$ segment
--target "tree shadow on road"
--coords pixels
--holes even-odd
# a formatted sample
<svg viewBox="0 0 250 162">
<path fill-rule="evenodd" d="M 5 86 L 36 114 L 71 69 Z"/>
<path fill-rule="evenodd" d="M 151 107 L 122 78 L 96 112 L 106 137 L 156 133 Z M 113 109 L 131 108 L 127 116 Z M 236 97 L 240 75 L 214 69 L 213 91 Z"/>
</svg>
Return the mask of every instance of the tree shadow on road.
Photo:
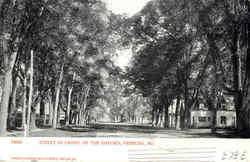
<svg viewBox="0 0 250 162">
<path fill-rule="evenodd" d="M 221 131 L 218 131 L 214 133 L 210 132 L 201 133 L 195 132 L 197 133 L 190 132 L 192 133 L 188 132 L 185 132 L 186 135 L 190 135 L 195 137 L 196 138 L 207 138 L 205 137 L 212 138 L 250 138 L 249 136 L 250 135 L 245 132 L 238 132 L 231 130 L 225 130 Z"/>
<path fill-rule="evenodd" d="M 122 123 L 120 124 L 109 123 L 111 124 L 103 123 L 93 123 L 86 126 L 72 126 L 74 125 L 67 126 L 63 126 L 56 129 L 57 131 L 53 129 L 49 129 L 48 134 L 51 138 L 54 134 L 56 138 L 57 136 L 64 137 L 101 137 L 105 136 L 114 137 L 145 137 L 152 137 L 151 135 L 162 138 L 249 138 L 242 134 L 237 133 L 232 130 L 219 130 L 215 133 L 211 133 L 211 129 L 192 129 L 180 130 L 161 128 L 155 128 L 150 125 L 139 125 Z M 47 136 L 45 132 L 43 136 Z"/>
<path fill-rule="evenodd" d="M 90 124 L 90 125 L 85 127 L 75 126 L 64 126 L 60 128 L 57 128 L 60 130 L 74 132 L 94 132 L 92 131 L 107 133 L 115 133 L 119 132 L 130 133 L 154 133 L 158 130 L 150 126 L 138 125 L 116 125 L 98 124 Z"/>
<path fill-rule="evenodd" d="M 57 129 L 60 130 L 64 131 L 77 132 L 88 132 L 95 131 L 95 129 L 93 128 L 88 127 L 84 127 L 70 126 L 64 126 L 60 128 Z"/>
</svg>

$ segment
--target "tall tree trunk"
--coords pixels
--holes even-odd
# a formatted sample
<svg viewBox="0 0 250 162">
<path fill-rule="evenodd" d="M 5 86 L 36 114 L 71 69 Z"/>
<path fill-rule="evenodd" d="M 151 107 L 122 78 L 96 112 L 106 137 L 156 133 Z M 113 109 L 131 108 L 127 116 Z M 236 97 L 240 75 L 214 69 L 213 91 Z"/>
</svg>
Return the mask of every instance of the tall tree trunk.
<svg viewBox="0 0 250 162">
<path fill-rule="evenodd" d="M 68 125 L 72 122 L 69 121 L 72 120 L 70 118 L 71 114 L 70 116 L 71 103 L 71 99 L 73 88 L 73 86 L 75 78 L 75 71 L 73 74 L 72 84 L 70 88 L 68 89 L 69 93 L 68 96 L 68 100 L 66 114 L 66 125 Z"/>
<path fill-rule="evenodd" d="M 0 110 L 0 135 L 4 135 L 6 131 L 7 127 L 8 109 L 9 105 L 9 101 L 11 93 L 12 85 L 12 72 L 15 62 L 17 54 L 15 51 L 10 57 L 8 55 L 4 55 L 5 66 L 4 81 L 3 87 L 3 91 Z"/>
<path fill-rule="evenodd" d="M 22 126 L 24 129 L 25 130 L 27 130 L 27 119 L 26 121 L 27 117 L 26 119 L 27 111 L 27 80 L 26 73 L 25 71 L 24 78 L 23 97 L 23 103 L 22 118 Z M 26 131 L 23 133 L 25 133 L 24 136 L 27 136 L 26 132 L 27 133 Z M 25 70 L 26 72 L 26 67 Z M 24 66 L 26 66 L 25 64 Z"/>
<path fill-rule="evenodd" d="M 244 101 L 248 102 L 247 103 L 246 105 L 245 103 L 244 109 L 249 110 L 247 111 L 250 112 L 249 111 L 250 110 L 246 109 L 250 107 L 250 43 L 249 39 L 247 39 L 248 43 L 247 41 L 247 51 L 246 68 L 246 81 L 247 79 L 246 84 L 249 86 L 246 86 L 247 88 L 246 87 L 247 91 L 246 89 L 247 94 Z M 246 39 L 250 37 L 249 32 L 250 34 L 250 22 L 249 20 L 246 25 L 247 33 Z M 248 11 L 248 20 L 250 19 L 250 13 L 249 15 L 250 9 L 250 2 L 248 1 L 246 1 L 246 3 Z M 249 123 L 250 118 L 250 114 L 248 113 L 248 127 L 248 132 L 250 132 L 250 121 Z"/>
<path fill-rule="evenodd" d="M 164 128 L 169 128 L 169 116 L 168 105 L 165 105 L 164 108 L 165 109 L 164 114 L 164 121 L 165 119 L 164 124 Z"/>
<path fill-rule="evenodd" d="M 248 8 L 249 10 L 249 1 L 245 3 L 240 3 L 240 1 L 235 0 L 232 2 L 233 8 L 233 15 L 234 13 L 233 21 L 232 44 L 231 49 L 232 55 L 233 73 L 234 85 L 234 89 L 236 92 L 234 96 L 236 113 L 237 123 L 237 130 L 240 131 L 244 131 L 248 129 L 247 123 L 248 117 L 244 116 L 248 113 L 244 111 L 243 100 L 244 95 L 243 97 L 242 76 L 241 53 L 242 47 L 240 47 L 240 46 L 242 35 L 248 35 L 248 32 L 244 33 L 241 31 L 242 27 L 246 25 L 247 24 L 249 25 L 249 21 L 246 22 L 246 24 L 242 24 L 241 19 L 241 13 L 243 8 Z M 248 25 L 248 29 L 247 28 L 246 26 L 246 30 L 248 30 L 249 30 L 249 26 Z M 249 36 L 246 38 L 249 39 Z M 246 14 L 250 11 L 246 12 Z M 248 17 L 249 19 L 249 14 Z"/>
<path fill-rule="evenodd" d="M 53 124 L 53 128 L 57 128 L 58 112 L 59 99 L 60 95 L 61 85 L 63 77 L 64 72 L 63 68 L 64 70 L 64 64 L 62 64 L 59 77 L 59 81 L 57 82 L 56 89 L 56 95 L 55 106 L 54 111 Z"/>
<path fill-rule="evenodd" d="M 81 108 L 80 113 L 81 118 L 80 116 L 81 121 L 80 119 L 81 124 L 80 122 L 81 125 L 86 125 L 86 121 L 85 123 L 86 119 L 85 120 L 86 115 L 85 115 L 87 112 L 87 106 L 88 98 L 91 87 L 90 85 L 87 85 L 85 92 L 83 106 L 83 108 Z"/>
<path fill-rule="evenodd" d="M 156 113 L 155 116 L 155 126 L 158 127 L 159 119 L 159 109 L 158 105 L 157 105 L 155 113 Z"/>
<path fill-rule="evenodd" d="M 76 110 L 74 113 L 74 125 L 78 125 L 78 114 Z"/>
<path fill-rule="evenodd" d="M 16 106 L 16 96 L 18 84 L 18 79 L 17 77 L 13 78 L 12 84 L 12 86 L 13 84 L 11 96 L 10 98 L 11 102 L 10 100 L 9 113 L 8 111 L 9 115 L 8 114 L 9 118 L 8 121 L 9 121 L 8 125 L 8 129 L 15 129 L 16 125 L 15 127 L 15 118 L 14 120 L 9 117 L 15 116 L 15 113 L 17 109 Z"/>
<path fill-rule="evenodd" d="M 52 98 L 50 94 L 48 95 L 49 105 L 49 120 L 48 124 L 51 126 L 52 126 L 53 120 L 53 107 Z"/>
<path fill-rule="evenodd" d="M 82 119 L 82 114 L 80 113 L 82 113 L 80 109 L 79 112 L 77 114 L 77 125 L 79 125 L 80 127 Z"/>
<path fill-rule="evenodd" d="M 6 133 L 7 127 L 8 110 L 9 104 L 9 100 L 11 93 L 12 73 L 14 65 L 16 60 L 17 54 L 17 52 L 13 52 L 12 50 L 11 54 L 9 48 L 9 43 L 7 31 L 7 23 L 6 18 L 8 17 L 9 11 L 11 4 L 11 0 L 4 0 L 0 1 L 0 55 L 2 55 L 4 60 L 4 76 L 3 89 L 1 101 L 0 112 L 0 136 L 2 136 Z"/>
<path fill-rule="evenodd" d="M 158 122 L 157 127 L 161 128 L 162 126 L 163 112 L 163 108 L 162 107 L 160 108 L 159 109 Z"/>
<path fill-rule="evenodd" d="M 45 105 L 46 104 L 45 101 L 44 97 L 42 94 L 41 99 L 38 104 L 35 111 L 39 111 L 39 116 L 41 120 L 42 118 L 43 122 L 44 123 L 40 123 L 38 124 L 45 125 L 46 124 L 46 120 Z"/>
<path fill-rule="evenodd" d="M 190 53 L 186 52 L 185 51 L 184 58 L 185 66 L 186 66 L 184 70 L 184 79 L 183 83 L 184 87 L 184 108 L 183 113 L 181 110 L 181 129 L 184 129 L 189 127 L 190 125 L 190 108 L 188 106 L 189 97 L 188 94 L 189 96 L 188 87 L 188 69 L 189 71 L 188 63 L 189 59 L 190 61 L 189 54 Z M 189 51 L 190 50 L 191 53 L 191 50 L 190 49 L 187 50 Z M 191 47 L 187 47 L 189 48 Z"/>
<path fill-rule="evenodd" d="M 5 72 L 3 88 L 2 101 L 1 101 L 0 118 L 0 134 L 1 136 L 4 135 L 7 129 L 7 123 L 8 113 L 9 99 L 11 92 L 11 84 L 12 76 L 11 72 Z"/>
<path fill-rule="evenodd" d="M 152 117 L 152 127 L 155 127 L 155 116 L 156 112 L 156 108 L 153 104 L 152 115 L 151 113 Z"/>
<path fill-rule="evenodd" d="M 87 109 L 84 114 L 84 125 L 88 125 L 89 119 L 89 111 Z M 117 122 L 118 122 L 119 118 L 118 120 L 118 116 L 116 116 Z"/>
<path fill-rule="evenodd" d="M 70 123 L 70 115 L 71 101 L 71 97 L 73 89 L 73 87 L 71 87 L 69 88 L 68 99 L 67 108 L 66 113 L 66 117 L 65 115 L 66 119 L 66 125 L 69 125 Z"/>
<path fill-rule="evenodd" d="M 180 118 L 180 104 L 181 106 L 180 100 L 180 96 L 177 97 L 176 105 L 174 106 L 176 106 L 175 119 L 176 123 L 175 121 L 175 126 L 176 130 L 180 130 L 181 129 L 180 126 L 180 121 L 181 123 Z"/>
<path fill-rule="evenodd" d="M 183 121 L 183 125 L 182 129 L 187 128 L 189 128 L 190 124 L 190 107 L 188 105 L 188 88 L 187 75 L 186 78 L 184 82 L 184 108 Z"/>
<path fill-rule="evenodd" d="M 46 100 L 45 102 L 43 99 L 44 109 L 44 115 L 43 126 L 46 126 L 47 124 L 47 113 L 48 109 L 49 105 L 48 107 L 48 101 Z M 40 113 L 41 115 L 41 111 L 40 109 Z"/>
<path fill-rule="evenodd" d="M 172 105 L 171 109 L 172 107 L 171 114 L 171 123 L 170 128 L 175 128 L 175 120 L 174 109 Z"/>
<path fill-rule="evenodd" d="M 31 117 L 32 105 L 33 89 L 33 76 L 34 72 L 33 65 L 33 56 L 34 54 L 32 49 L 30 52 L 30 79 L 29 92 L 28 107 L 27 122 L 27 130 L 24 131 L 28 132 L 26 134 L 28 137 L 30 132 Z"/>
<path fill-rule="evenodd" d="M 212 113 L 212 117 L 211 121 L 212 119 L 212 124 L 211 131 L 212 133 L 216 133 L 217 121 L 217 108 L 213 108 Z"/>
<path fill-rule="evenodd" d="M 245 25 L 246 32 L 247 44 L 247 54 L 246 58 L 245 75 L 245 80 L 243 92 L 244 92 L 243 99 L 243 104 L 242 108 L 244 111 L 244 119 L 246 124 L 247 130 L 244 131 L 248 134 L 249 137 L 250 131 L 250 109 L 249 111 L 250 103 L 250 43 L 249 39 L 250 25 L 250 21 L 248 21 L 247 21 Z M 246 1 L 246 6 L 248 10 L 248 20 L 250 19 L 250 13 L 249 15 L 250 9 L 250 2 L 248 1 Z M 238 126 L 238 123 L 237 124 Z"/>
<path fill-rule="evenodd" d="M 30 121 L 30 130 L 37 128 L 36 127 L 36 112 L 33 110 L 31 110 Z M 29 137 L 31 135 L 29 130 Z"/>
<path fill-rule="evenodd" d="M 180 107 L 180 129 L 184 129 L 185 127 L 185 101 L 182 101 Z"/>
<path fill-rule="evenodd" d="M 14 113 L 16 109 L 16 96 L 18 85 L 18 78 L 16 77 L 14 78 L 13 79 L 12 85 L 13 85 L 12 89 L 11 98 L 10 109 L 10 113 Z"/>
<path fill-rule="evenodd" d="M 242 108 L 243 95 L 242 92 L 242 86 L 241 63 L 239 48 L 239 36 L 237 32 L 237 29 L 235 29 L 236 31 L 235 30 L 233 34 L 233 38 L 234 46 L 232 52 L 233 73 L 234 83 L 234 89 L 236 92 L 234 96 L 235 107 L 236 111 L 237 123 L 237 130 L 239 131 L 243 131 L 247 128 L 246 127 L 244 119 L 244 112 Z"/>
<path fill-rule="evenodd" d="M 247 61 L 247 65 L 248 69 L 246 69 L 246 85 L 244 89 L 245 92 L 243 100 L 243 105 L 242 109 L 244 110 L 244 114 L 241 115 L 241 118 L 242 116 L 244 121 L 245 127 L 245 129 L 242 128 L 242 131 L 246 132 L 248 135 L 249 137 L 250 131 L 250 109 L 249 111 L 250 103 L 250 53 L 248 48 L 247 58 L 248 56 Z M 238 123 L 237 124 L 238 126 Z M 239 130 L 239 127 L 238 128 Z"/>
</svg>

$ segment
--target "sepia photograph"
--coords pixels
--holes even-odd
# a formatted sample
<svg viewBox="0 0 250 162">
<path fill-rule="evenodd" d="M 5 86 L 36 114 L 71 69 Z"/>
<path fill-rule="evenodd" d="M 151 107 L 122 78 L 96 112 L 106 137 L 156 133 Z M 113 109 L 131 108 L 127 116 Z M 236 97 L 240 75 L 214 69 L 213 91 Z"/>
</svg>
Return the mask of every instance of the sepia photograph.
<svg viewBox="0 0 250 162">
<path fill-rule="evenodd" d="M 250 137 L 250 67 L 249 38 L 249 0 L 243 0 L 71 0 L 0 0 L 0 137 L 85 137 L 150 138 L 193 138 L 244 139 Z"/>
</svg>

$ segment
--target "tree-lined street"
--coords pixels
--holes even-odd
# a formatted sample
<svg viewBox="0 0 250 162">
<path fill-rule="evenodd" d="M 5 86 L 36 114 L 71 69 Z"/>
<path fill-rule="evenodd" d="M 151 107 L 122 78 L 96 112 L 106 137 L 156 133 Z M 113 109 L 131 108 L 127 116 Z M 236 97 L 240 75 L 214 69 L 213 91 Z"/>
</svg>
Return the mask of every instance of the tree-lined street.
<svg viewBox="0 0 250 162">
<path fill-rule="evenodd" d="M 0 0 L 0 136 L 47 136 L 51 137 L 76 136 L 83 137 L 87 136 L 162 137 L 170 138 L 187 137 L 248 137 L 250 132 L 250 65 L 249 40 L 249 0 L 243 0 L 167 0 L 147 0 L 135 14 L 120 14 L 113 12 L 106 0 Z M 123 60 L 127 65 L 120 65 Z"/>
</svg>

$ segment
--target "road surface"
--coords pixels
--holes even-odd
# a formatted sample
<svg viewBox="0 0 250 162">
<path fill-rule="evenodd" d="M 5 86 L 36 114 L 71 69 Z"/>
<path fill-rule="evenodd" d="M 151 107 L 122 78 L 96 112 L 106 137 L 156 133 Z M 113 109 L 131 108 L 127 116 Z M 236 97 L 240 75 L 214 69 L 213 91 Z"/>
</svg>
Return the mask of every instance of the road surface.
<svg viewBox="0 0 250 162">
<path fill-rule="evenodd" d="M 191 129 L 179 131 L 172 129 L 153 128 L 149 125 L 139 125 L 124 123 L 96 123 L 91 125 L 88 127 L 64 127 L 56 129 L 49 128 L 43 129 L 37 129 L 32 131 L 31 134 L 32 137 L 113 137 L 136 138 L 234 138 L 236 137 L 231 131 L 219 130 L 216 134 L 212 134 L 210 129 Z M 12 131 L 14 132 L 9 132 L 8 136 L 15 136 L 19 137 L 23 136 L 23 131 Z"/>
</svg>

